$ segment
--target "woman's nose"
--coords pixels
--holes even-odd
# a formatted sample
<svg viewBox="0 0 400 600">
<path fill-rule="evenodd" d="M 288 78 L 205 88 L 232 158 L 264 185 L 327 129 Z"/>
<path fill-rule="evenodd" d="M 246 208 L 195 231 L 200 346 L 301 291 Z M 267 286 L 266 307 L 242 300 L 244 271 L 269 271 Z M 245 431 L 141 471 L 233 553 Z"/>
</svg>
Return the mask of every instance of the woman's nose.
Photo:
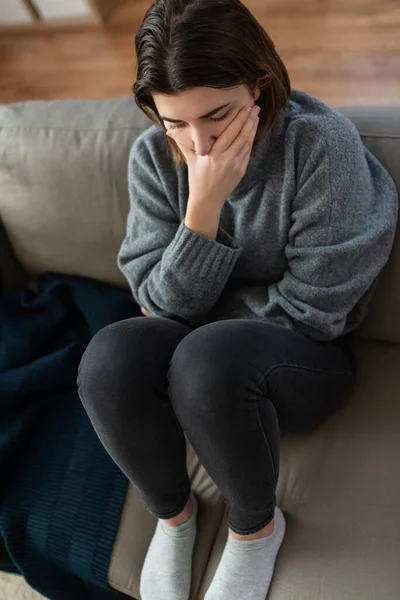
<svg viewBox="0 0 400 600">
<path fill-rule="evenodd" d="M 194 150 L 195 152 L 201 156 L 207 155 L 210 151 L 215 140 L 215 138 L 210 136 L 206 134 L 197 134 L 193 131 L 189 138 L 187 142 L 186 142 L 188 146 Z"/>
</svg>

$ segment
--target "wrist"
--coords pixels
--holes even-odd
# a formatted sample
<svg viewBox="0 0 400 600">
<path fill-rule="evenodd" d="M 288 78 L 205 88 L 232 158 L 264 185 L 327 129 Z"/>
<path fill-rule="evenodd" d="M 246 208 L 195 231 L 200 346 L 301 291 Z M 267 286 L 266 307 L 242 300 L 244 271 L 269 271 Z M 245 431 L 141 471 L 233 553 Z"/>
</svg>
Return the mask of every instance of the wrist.
<svg viewBox="0 0 400 600">
<path fill-rule="evenodd" d="M 211 202 L 210 200 L 200 196 L 193 196 L 192 194 L 189 198 L 186 211 L 186 215 L 191 215 L 192 214 L 196 216 L 203 216 L 212 218 L 219 217 L 221 214 L 223 203 L 222 204 L 214 199 Z"/>
<path fill-rule="evenodd" d="M 204 202 L 200 204 L 195 201 L 188 205 L 184 222 L 185 226 L 193 231 L 203 235 L 211 239 L 216 240 L 221 213 L 221 208 L 217 206 L 207 206 Z"/>
</svg>

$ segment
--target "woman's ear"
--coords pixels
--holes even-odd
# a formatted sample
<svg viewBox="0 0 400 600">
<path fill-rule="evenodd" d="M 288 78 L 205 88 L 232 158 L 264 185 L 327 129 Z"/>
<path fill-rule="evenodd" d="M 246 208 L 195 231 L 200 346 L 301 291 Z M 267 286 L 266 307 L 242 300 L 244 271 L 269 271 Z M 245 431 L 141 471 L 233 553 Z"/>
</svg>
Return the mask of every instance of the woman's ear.
<svg viewBox="0 0 400 600">
<path fill-rule="evenodd" d="M 250 91 L 251 95 L 255 101 L 258 99 L 261 93 L 260 87 L 256 84 L 250 88 Z"/>
<path fill-rule="evenodd" d="M 253 94 L 254 99 L 256 102 L 259 97 L 261 93 L 261 91 L 259 87 L 258 86 L 254 89 Z"/>
</svg>

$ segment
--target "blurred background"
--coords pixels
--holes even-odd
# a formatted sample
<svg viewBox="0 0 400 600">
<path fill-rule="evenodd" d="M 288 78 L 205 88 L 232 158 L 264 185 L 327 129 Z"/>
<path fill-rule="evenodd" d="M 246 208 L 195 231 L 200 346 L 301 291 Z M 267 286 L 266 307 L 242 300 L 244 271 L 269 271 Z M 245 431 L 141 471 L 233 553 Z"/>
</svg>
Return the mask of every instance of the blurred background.
<svg viewBox="0 0 400 600">
<path fill-rule="evenodd" d="M 130 95 L 135 73 L 134 38 L 148 7 L 153 3 L 149 0 L 0 0 L 0 102 L 7 103 L 34 99 L 75 98 L 109 98 Z M 400 105 L 400 0 L 275 0 L 244 0 L 244 4 L 248 7 L 272 38 L 290 74 L 293 86 L 317 97 L 332 106 L 345 105 Z"/>
</svg>

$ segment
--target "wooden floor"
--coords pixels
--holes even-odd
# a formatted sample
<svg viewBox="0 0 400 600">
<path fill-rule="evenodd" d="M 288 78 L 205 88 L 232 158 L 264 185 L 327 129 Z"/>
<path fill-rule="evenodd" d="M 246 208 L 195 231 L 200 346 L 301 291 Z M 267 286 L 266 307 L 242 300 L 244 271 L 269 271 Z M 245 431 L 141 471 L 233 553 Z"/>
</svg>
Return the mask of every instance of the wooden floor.
<svg viewBox="0 0 400 600">
<path fill-rule="evenodd" d="M 349 105 L 400 105 L 400 0 L 244 0 L 244 4 L 249 8 L 275 42 L 277 50 L 287 66 L 293 86 L 318 97 L 332 106 Z M 106 98 L 130 95 L 135 76 L 136 61 L 134 50 L 134 37 L 147 9 L 153 3 L 148 0 L 128 0 L 114 13 L 105 27 L 100 29 L 91 28 L 65 31 L 21 34 L 0 33 L 0 102 L 6 103 L 33 99 L 74 98 Z"/>
</svg>

